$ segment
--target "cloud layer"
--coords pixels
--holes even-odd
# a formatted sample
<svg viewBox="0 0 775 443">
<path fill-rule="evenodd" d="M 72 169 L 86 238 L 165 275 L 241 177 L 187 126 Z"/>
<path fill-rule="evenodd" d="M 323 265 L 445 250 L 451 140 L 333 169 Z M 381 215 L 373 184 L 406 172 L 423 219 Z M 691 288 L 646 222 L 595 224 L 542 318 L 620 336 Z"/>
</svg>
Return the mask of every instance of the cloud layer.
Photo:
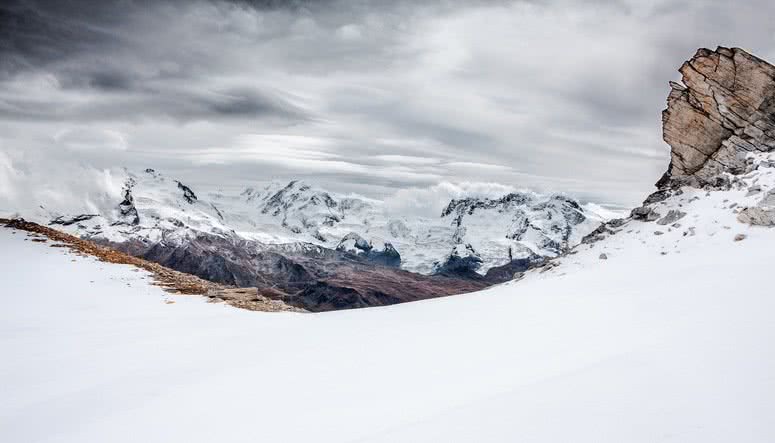
<svg viewBox="0 0 775 443">
<path fill-rule="evenodd" d="M 679 0 L 588 2 L 560 1 L 343 1 L 125 1 L 100 2 L 11 1 L 0 6 L 0 148 L 7 158 L 35 151 L 41 162 L 62 158 L 99 169 L 120 166 L 163 169 L 193 184 L 236 188 L 271 179 L 302 178 L 332 189 L 381 196 L 418 188 L 433 188 L 439 183 L 486 182 L 511 187 L 566 192 L 585 199 L 631 205 L 641 199 L 668 164 L 668 148 L 660 139 L 660 114 L 668 90 L 667 81 L 677 79 L 676 68 L 699 47 L 741 46 L 767 59 L 775 59 L 775 35 L 770 18 L 775 15 L 775 4 L 761 0 L 735 2 Z"/>
</svg>

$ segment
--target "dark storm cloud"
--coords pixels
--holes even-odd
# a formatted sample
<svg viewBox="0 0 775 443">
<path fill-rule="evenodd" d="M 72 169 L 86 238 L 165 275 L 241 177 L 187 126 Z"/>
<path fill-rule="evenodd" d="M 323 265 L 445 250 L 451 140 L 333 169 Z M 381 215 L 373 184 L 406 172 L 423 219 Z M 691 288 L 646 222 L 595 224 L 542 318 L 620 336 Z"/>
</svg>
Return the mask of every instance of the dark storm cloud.
<svg viewBox="0 0 775 443">
<path fill-rule="evenodd" d="M 637 203 L 666 166 L 668 149 L 660 139 L 660 111 L 664 107 L 668 80 L 678 79 L 676 68 L 699 47 L 741 46 L 766 59 L 775 57 L 775 34 L 770 18 L 775 15 L 775 4 L 762 0 L 736 2 L 680 0 L 575 2 L 570 0 L 448 1 L 309 0 L 161 1 L 13 0 L 0 3 L 0 150 L 22 159 L 24 151 L 61 152 L 78 161 L 113 166 L 166 168 L 188 180 L 239 186 L 250 180 L 302 177 L 334 188 L 386 194 L 401 188 L 432 185 L 440 181 L 485 181 L 557 191 L 628 204 Z"/>
<path fill-rule="evenodd" d="M 0 50 L 3 72 L 8 76 L 46 70 L 61 92 L 91 90 L 106 94 L 85 103 L 78 97 L 62 97 L 42 100 L 35 96 L 7 97 L 0 102 L 0 117 L 16 120 L 100 120 L 123 119 L 136 120 L 140 118 L 160 116 L 181 120 L 212 118 L 276 118 L 294 122 L 308 118 L 301 109 L 285 101 L 278 95 L 272 96 L 253 87 L 213 87 L 189 70 L 199 57 L 195 54 L 167 58 L 170 54 L 163 52 L 147 57 L 142 51 L 151 50 L 146 42 L 138 44 L 132 20 L 158 8 L 172 20 L 186 2 L 168 1 L 164 2 L 136 1 L 95 2 L 78 0 L 58 1 L 31 1 L 17 0 L 0 5 Z M 174 52 L 175 42 L 158 42 L 160 46 Z M 259 3 L 261 7 L 279 6 L 280 2 Z M 164 64 L 167 60 L 174 60 L 172 69 Z M 190 83 L 199 83 L 198 87 L 180 87 Z"/>
<path fill-rule="evenodd" d="M 72 103 L 68 100 L 63 100 L 59 103 L 31 98 L 0 100 L 0 118 L 11 120 L 57 122 L 140 121 L 151 118 L 163 117 L 178 121 L 236 119 L 275 118 L 288 122 L 299 122 L 308 118 L 303 111 L 280 99 L 267 96 L 258 91 L 247 89 L 236 89 L 219 91 L 166 90 L 153 88 L 131 89 L 124 83 L 109 82 L 97 85 L 92 82 L 88 84 L 102 91 L 120 93 L 116 95 L 101 96 L 84 104 Z"/>
<path fill-rule="evenodd" d="M 102 72 L 98 72 L 91 76 L 88 82 L 88 86 L 98 89 L 109 91 L 125 91 L 133 89 L 134 83 L 130 77 L 122 73 L 114 71 L 104 71 Z"/>
<path fill-rule="evenodd" d="M 118 25 L 122 19 L 122 5 L 111 2 L 59 1 L 8 0 L 0 4 L 0 52 L 2 56 L 0 66 L 5 73 L 38 67 L 43 64 L 82 52 L 99 50 L 117 39 L 109 30 Z"/>
</svg>

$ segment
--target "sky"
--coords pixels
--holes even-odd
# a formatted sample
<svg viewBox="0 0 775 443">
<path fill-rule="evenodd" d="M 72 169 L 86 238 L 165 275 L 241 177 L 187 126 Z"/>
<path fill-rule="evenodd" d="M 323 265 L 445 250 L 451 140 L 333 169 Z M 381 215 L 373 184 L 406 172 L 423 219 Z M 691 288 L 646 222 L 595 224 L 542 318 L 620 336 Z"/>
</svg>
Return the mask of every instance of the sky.
<svg viewBox="0 0 775 443">
<path fill-rule="evenodd" d="M 531 0 L 501 1 L 372 0 L 268 1 L 5 1 L 0 6 L 0 199 L 10 206 L 29 196 L 29 190 L 46 184 L 59 195 L 80 193 L 76 181 L 97 187 L 116 168 L 160 170 L 194 186 L 237 190 L 267 180 L 302 179 L 338 192 L 351 192 L 379 198 L 449 198 L 449 188 L 460 194 L 470 189 L 487 194 L 514 188 L 566 193 L 584 200 L 635 207 L 651 190 L 669 162 L 669 148 L 661 139 L 661 116 L 671 80 L 680 79 L 676 69 L 700 47 L 739 46 L 765 59 L 775 60 L 775 1 L 614 0 L 610 1 Z"/>
</svg>

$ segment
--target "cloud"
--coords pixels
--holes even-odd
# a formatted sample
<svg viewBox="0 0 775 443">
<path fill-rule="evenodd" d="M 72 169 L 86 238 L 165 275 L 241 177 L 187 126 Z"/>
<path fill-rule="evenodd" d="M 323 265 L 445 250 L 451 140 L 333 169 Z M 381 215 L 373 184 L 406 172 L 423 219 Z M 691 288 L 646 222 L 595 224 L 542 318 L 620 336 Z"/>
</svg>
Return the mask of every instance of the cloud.
<svg viewBox="0 0 775 443">
<path fill-rule="evenodd" d="M 359 26 L 352 24 L 348 24 L 342 26 L 338 28 L 336 32 L 337 36 L 343 40 L 349 41 L 361 39 L 362 33 Z"/>
<path fill-rule="evenodd" d="M 75 151 L 98 150 L 117 150 L 122 151 L 127 149 L 127 142 L 124 135 L 118 132 L 105 129 L 96 129 L 95 128 L 72 128 L 66 129 L 54 135 L 54 140 L 68 149 Z"/>
<path fill-rule="evenodd" d="M 460 183 L 442 182 L 433 186 L 421 188 L 416 187 L 399 190 L 385 199 L 385 208 L 387 213 L 394 216 L 417 216 L 431 218 L 437 218 L 452 199 L 458 199 L 467 197 L 488 198 L 498 198 L 517 190 L 513 187 L 496 183 L 478 182 L 464 182 Z"/>
<path fill-rule="evenodd" d="M 17 183 L 21 178 L 19 174 L 15 169 L 9 156 L 0 150 L 0 203 L 0 209 L 9 210 L 16 205 L 17 197 Z"/>
<path fill-rule="evenodd" d="M 398 189 L 424 188 L 439 182 L 494 182 L 549 191 L 564 191 L 593 200 L 633 205 L 640 201 L 667 166 L 669 149 L 660 139 L 660 112 L 677 67 L 700 46 L 733 45 L 745 47 L 765 58 L 775 59 L 775 42 L 768 19 L 775 14 L 775 4 L 761 0 L 738 3 L 685 0 L 582 2 L 566 0 L 436 1 L 280 1 L 164 0 L 159 2 L 14 0 L 0 4 L 0 133 L 5 151 L 39 151 L 44 162 L 65 145 L 76 161 L 100 170 L 117 166 L 162 168 L 192 184 L 244 187 L 255 181 L 300 178 L 342 191 L 356 191 L 375 196 L 392 195 Z M 300 147 L 299 140 L 315 141 Z"/>
<path fill-rule="evenodd" d="M 122 200 L 121 191 L 127 176 L 122 171 L 94 168 L 64 159 L 46 162 L 35 155 L 23 154 L 17 157 L 0 150 L 0 216 L 35 215 L 92 213 L 111 210 Z"/>
</svg>

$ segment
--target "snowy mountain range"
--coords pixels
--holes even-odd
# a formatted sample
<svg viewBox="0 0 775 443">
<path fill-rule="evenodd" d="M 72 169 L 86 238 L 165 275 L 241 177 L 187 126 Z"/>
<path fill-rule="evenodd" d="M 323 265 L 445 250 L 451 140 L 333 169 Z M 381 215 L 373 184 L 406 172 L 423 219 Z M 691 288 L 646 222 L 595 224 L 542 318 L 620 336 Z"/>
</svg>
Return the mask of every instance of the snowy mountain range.
<svg viewBox="0 0 775 443">
<path fill-rule="evenodd" d="M 300 181 L 276 182 L 231 193 L 201 191 L 152 169 L 136 172 L 125 171 L 120 197 L 101 205 L 92 205 L 89 210 L 49 210 L 43 201 L 35 210 L 21 213 L 21 217 L 208 280 L 241 287 L 259 287 L 267 297 L 274 297 L 308 310 L 320 310 L 388 304 L 470 291 L 503 281 L 569 249 L 611 216 L 595 205 L 584 205 L 563 195 L 542 195 L 530 192 L 511 193 L 498 198 L 463 198 L 450 201 L 437 218 L 413 217 L 390 213 L 385 202 L 356 195 L 340 195 Z"/>
<path fill-rule="evenodd" d="M 80 237 L 117 243 L 131 242 L 181 244 L 201 233 L 252 241 L 262 245 L 291 245 L 305 243 L 366 257 L 413 272 L 431 274 L 441 271 L 450 259 L 463 256 L 469 260 L 469 269 L 483 275 L 491 268 L 503 265 L 514 259 L 539 256 L 552 258 L 576 244 L 610 215 L 594 205 L 583 206 L 571 198 L 560 195 L 541 195 L 529 192 L 512 193 L 499 198 L 466 198 L 451 201 L 437 219 L 389 215 L 382 201 L 356 196 L 338 195 L 300 181 L 291 181 L 285 184 L 274 182 L 259 188 L 249 187 L 234 196 L 216 192 L 203 193 L 152 169 L 138 173 L 126 172 L 123 199 L 114 206 L 95 213 L 60 213 L 41 210 L 23 216 L 42 223 L 56 225 Z"/>
</svg>

